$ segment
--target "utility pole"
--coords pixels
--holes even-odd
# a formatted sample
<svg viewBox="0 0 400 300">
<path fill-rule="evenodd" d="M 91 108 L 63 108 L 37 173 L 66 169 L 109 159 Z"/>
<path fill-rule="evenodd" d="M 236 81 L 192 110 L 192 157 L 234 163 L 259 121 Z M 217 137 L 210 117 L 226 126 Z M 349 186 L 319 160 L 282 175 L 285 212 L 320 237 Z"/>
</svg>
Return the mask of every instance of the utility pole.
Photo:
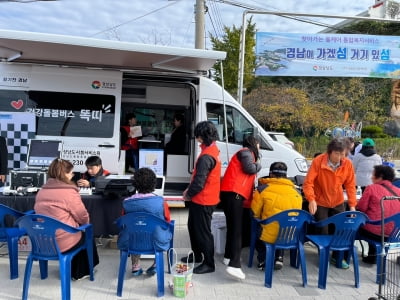
<svg viewBox="0 0 400 300">
<path fill-rule="evenodd" d="M 198 49 L 205 49 L 205 40 L 204 42 L 205 36 L 205 0 L 196 0 L 195 9 L 195 48 Z"/>
</svg>

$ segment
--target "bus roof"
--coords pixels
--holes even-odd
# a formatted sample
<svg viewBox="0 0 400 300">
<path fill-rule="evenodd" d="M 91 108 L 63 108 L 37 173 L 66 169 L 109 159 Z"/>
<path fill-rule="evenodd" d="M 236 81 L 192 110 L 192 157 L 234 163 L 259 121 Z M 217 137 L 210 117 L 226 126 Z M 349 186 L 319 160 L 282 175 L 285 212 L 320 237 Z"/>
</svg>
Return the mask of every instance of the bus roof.
<svg viewBox="0 0 400 300">
<path fill-rule="evenodd" d="M 124 70 L 160 70 L 160 69 L 191 73 L 208 71 L 217 60 L 223 60 L 226 56 L 226 52 L 152 45 L 99 39 L 30 32 L 0 30 L 0 61 L 26 63 L 91 67 Z"/>
</svg>

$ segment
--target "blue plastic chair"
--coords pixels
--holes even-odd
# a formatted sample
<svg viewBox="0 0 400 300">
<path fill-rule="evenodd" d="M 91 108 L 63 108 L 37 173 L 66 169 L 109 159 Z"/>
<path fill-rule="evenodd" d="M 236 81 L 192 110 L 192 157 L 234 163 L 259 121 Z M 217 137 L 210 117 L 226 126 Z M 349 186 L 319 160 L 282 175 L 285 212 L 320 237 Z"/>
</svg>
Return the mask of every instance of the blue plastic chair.
<svg viewBox="0 0 400 300">
<path fill-rule="evenodd" d="M 31 241 L 32 246 L 32 250 L 27 258 L 23 288 L 22 300 L 28 299 L 28 291 L 33 261 L 39 261 L 41 280 L 47 278 L 48 274 L 48 260 L 59 260 L 59 271 L 61 282 L 61 299 L 66 300 L 70 300 L 71 296 L 71 261 L 74 256 L 83 249 L 87 249 L 90 272 L 90 280 L 94 281 L 93 266 L 93 233 L 91 224 L 86 224 L 76 228 L 68 225 L 48 216 L 34 214 L 30 215 L 26 215 L 18 219 L 16 223 L 20 228 L 25 230 Z M 85 237 L 85 242 L 78 248 L 61 254 L 61 252 L 56 241 L 56 230 L 62 230 L 71 233 L 83 232 Z"/>
<path fill-rule="evenodd" d="M 303 286 L 307 286 L 307 279 L 306 262 L 303 244 L 306 230 L 306 225 L 312 221 L 313 216 L 306 211 L 297 209 L 283 211 L 263 220 L 252 218 L 252 224 L 249 259 L 247 267 L 252 268 L 255 245 L 258 238 L 257 233 L 257 228 L 259 224 L 264 225 L 274 222 L 279 222 L 279 232 L 276 240 L 273 244 L 265 242 L 264 243 L 266 247 L 265 272 L 265 287 L 272 288 L 272 276 L 274 268 L 275 256 L 275 249 L 290 249 L 290 265 L 293 267 L 298 268 L 300 263 L 302 271 Z"/>
<path fill-rule="evenodd" d="M 326 285 L 329 262 L 329 255 L 331 250 L 343 251 L 348 250 L 350 256 L 353 260 L 355 281 L 355 287 L 359 288 L 359 268 L 357 252 L 357 248 L 354 243 L 359 227 L 367 222 L 368 218 L 364 213 L 356 211 L 347 211 L 335 215 L 321 221 L 314 223 L 315 226 L 320 227 L 325 227 L 332 223 L 335 227 L 334 233 L 331 235 L 306 235 L 306 238 L 318 247 L 319 253 L 319 270 L 318 287 L 321 289 L 326 289 Z M 336 267 L 341 267 L 342 261 L 342 256 L 336 260 Z"/>
<path fill-rule="evenodd" d="M 126 229 L 129 235 L 129 249 L 120 249 L 120 261 L 118 277 L 117 296 L 121 297 L 122 295 L 123 283 L 125 275 L 127 259 L 129 255 L 135 254 L 136 255 L 144 254 L 151 255 L 155 255 L 157 282 L 157 296 L 161 298 L 164 294 L 164 264 L 163 251 L 155 248 L 153 241 L 153 234 L 157 226 L 159 226 L 164 229 L 169 229 L 172 235 L 169 247 L 169 249 L 173 248 L 174 226 L 175 222 L 172 219 L 170 223 L 149 213 L 139 212 L 131 212 L 119 218 L 116 222 L 120 229 Z M 170 251 L 171 257 L 168 257 L 169 261 L 172 261 L 172 251 Z"/>
<path fill-rule="evenodd" d="M 382 241 L 373 240 L 359 233 L 357 239 L 365 241 L 373 245 L 376 249 L 377 256 L 376 263 L 377 261 L 376 282 L 377 284 L 382 283 L 380 284 L 385 284 L 386 264 L 386 255 L 390 245 L 386 245 L 384 250 L 382 247 Z M 384 224 L 386 225 L 392 223 L 394 227 L 392 231 L 386 240 L 385 244 L 394 243 L 400 243 L 400 213 L 391 216 L 384 219 Z M 370 220 L 366 223 L 376 225 L 381 225 L 381 220 L 376 220 L 374 221 Z M 383 258 L 379 256 L 383 254 Z"/>
<path fill-rule="evenodd" d="M 7 242 L 9 255 L 10 279 L 14 279 L 18 278 L 18 242 L 19 238 L 25 234 L 25 231 L 13 226 L 9 226 L 9 224 L 13 224 L 15 219 L 16 219 L 27 214 L 33 213 L 33 211 L 29 211 L 25 213 L 13 209 L 0 203 L 0 242 Z M 6 218 L 10 218 L 14 216 L 14 220 Z"/>
</svg>

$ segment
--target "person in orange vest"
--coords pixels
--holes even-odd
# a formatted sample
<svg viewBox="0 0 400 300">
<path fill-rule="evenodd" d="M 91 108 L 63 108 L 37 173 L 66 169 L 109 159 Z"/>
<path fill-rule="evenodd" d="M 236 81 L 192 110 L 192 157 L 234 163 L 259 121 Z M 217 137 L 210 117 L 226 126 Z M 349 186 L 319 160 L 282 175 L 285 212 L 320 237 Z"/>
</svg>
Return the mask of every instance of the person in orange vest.
<svg viewBox="0 0 400 300">
<path fill-rule="evenodd" d="M 194 255 L 182 258 L 181 262 L 203 262 L 194 268 L 193 273 L 198 274 L 210 273 L 215 271 L 214 250 L 214 243 L 213 236 L 211 232 L 211 223 L 212 215 L 219 201 L 220 184 L 221 176 L 221 163 L 219 155 L 219 150 L 216 144 L 218 137 L 218 133 L 214 124 L 209 121 L 202 121 L 197 124 L 194 130 L 195 139 L 200 143 L 201 153 L 197 159 L 190 183 L 188 187 L 183 193 L 183 197 L 188 203 L 188 228 L 192 251 Z"/>
<path fill-rule="evenodd" d="M 229 275 L 239 279 L 245 279 L 245 275 L 242 270 L 240 261 L 242 245 L 242 226 L 243 208 L 246 202 L 250 202 L 252 198 L 252 194 L 254 189 L 254 184 L 257 172 L 261 170 L 261 165 L 259 161 L 259 142 L 255 137 L 250 135 L 244 138 L 243 143 L 243 148 L 238 151 L 232 157 L 222 180 L 220 197 L 226 220 L 227 229 L 225 251 L 223 263 L 228 266 L 226 270 Z"/>
</svg>

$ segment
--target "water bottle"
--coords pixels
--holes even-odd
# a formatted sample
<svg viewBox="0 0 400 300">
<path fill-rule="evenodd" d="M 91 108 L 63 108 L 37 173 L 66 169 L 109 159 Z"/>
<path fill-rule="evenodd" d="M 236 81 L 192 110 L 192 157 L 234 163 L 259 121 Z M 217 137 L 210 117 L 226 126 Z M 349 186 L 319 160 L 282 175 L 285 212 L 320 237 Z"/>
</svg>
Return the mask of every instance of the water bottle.
<svg viewBox="0 0 400 300">
<path fill-rule="evenodd" d="M 361 197 L 362 193 L 361 186 L 357 186 L 356 193 L 356 198 L 359 199 Z"/>
</svg>

